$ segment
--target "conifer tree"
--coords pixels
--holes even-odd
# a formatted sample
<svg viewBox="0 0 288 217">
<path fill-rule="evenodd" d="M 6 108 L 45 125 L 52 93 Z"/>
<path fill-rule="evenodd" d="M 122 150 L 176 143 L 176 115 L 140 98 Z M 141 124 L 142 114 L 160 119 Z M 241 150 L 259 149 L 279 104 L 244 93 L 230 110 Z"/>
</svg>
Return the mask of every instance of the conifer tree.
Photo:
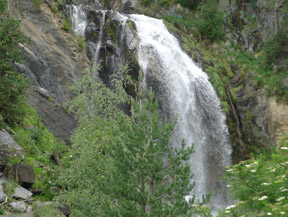
<svg viewBox="0 0 288 217">
<path fill-rule="evenodd" d="M 137 99 L 131 99 L 131 116 L 124 114 L 117 105 L 126 102 L 129 98 L 125 92 L 122 84 L 123 79 L 115 80 L 112 89 L 108 89 L 105 85 L 90 77 L 94 73 L 87 73 L 76 85 L 77 92 L 76 97 L 71 105 L 79 119 L 79 127 L 74 135 L 72 151 L 73 159 L 59 177 L 59 183 L 63 189 L 61 198 L 74 208 L 74 216 L 123 216 L 128 217 L 153 216 L 157 217 L 192 216 L 196 214 L 202 216 L 210 216 L 209 210 L 201 207 L 193 197 L 190 201 L 185 201 L 185 196 L 189 195 L 194 186 L 191 182 L 192 175 L 188 162 L 194 147 L 186 147 L 184 140 L 177 149 L 172 147 L 170 143 L 170 137 L 175 124 L 171 123 L 165 124 L 158 117 L 158 104 L 154 97 L 151 88 L 146 99 L 142 86 L 140 86 Z M 140 76 L 139 83 L 142 84 Z M 122 73 L 118 77 L 126 73 Z"/>
<path fill-rule="evenodd" d="M 2 115 L 5 122 L 12 124 L 21 118 L 23 111 L 24 110 L 20 108 L 25 100 L 25 91 L 27 90 L 28 84 L 27 80 L 23 74 L 17 73 L 15 69 L 13 64 L 17 62 L 22 62 L 22 57 L 21 48 L 19 47 L 19 43 L 23 43 L 26 41 L 20 29 L 20 20 L 15 19 L 11 16 L 7 10 L 7 2 L 4 0 L 0 0 L 0 115 Z"/>
</svg>

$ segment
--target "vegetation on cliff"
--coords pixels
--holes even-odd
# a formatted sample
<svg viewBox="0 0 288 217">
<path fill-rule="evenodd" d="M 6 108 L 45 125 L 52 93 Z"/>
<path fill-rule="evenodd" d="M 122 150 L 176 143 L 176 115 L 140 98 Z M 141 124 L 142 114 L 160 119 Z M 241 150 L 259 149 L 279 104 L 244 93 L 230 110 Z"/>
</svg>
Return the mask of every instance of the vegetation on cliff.
<svg viewBox="0 0 288 217">
<path fill-rule="evenodd" d="M 51 156 L 56 153 L 63 151 L 67 148 L 62 141 L 54 137 L 45 127 L 42 123 L 35 109 L 28 104 L 31 85 L 26 76 L 16 71 L 15 66 L 17 64 L 23 63 L 22 49 L 24 48 L 26 41 L 21 31 L 21 21 L 14 18 L 7 9 L 7 4 L 6 0 L 1 0 L 0 3 L 0 130 L 5 129 L 13 136 L 17 144 L 24 149 L 23 156 L 15 155 L 17 157 L 10 157 L 7 168 L 15 164 L 25 164 L 32 165 L 35 175 L 35 182 L 31 189 L 38 189 L 44 193 L 35 197 L 44 200 L 50 200 L 54 197 L 50 189 L 49 177 L 53 179 L 51 176 L 52 172 L 57 166 Z M 13 184 L 12 195 L 16 185 Z M 11 196 L 8 201 L 14 201 Z"/>
</svg>

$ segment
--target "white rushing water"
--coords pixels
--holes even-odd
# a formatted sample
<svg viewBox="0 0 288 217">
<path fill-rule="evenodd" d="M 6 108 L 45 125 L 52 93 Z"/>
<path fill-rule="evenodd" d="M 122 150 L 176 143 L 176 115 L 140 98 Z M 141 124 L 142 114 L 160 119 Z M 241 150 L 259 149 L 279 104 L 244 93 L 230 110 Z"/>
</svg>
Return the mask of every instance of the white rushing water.
<svg viewBox="0 0 288 217">
<path fill-rule="evenodd" d="M 223 208 L 228 205 L 225 190 L 225 184 L 221 181 L 224 174 L 224 167 L 231 164 L 231 147 L 228 141 L 228 131 L 225 121 L 225 117 L 221 110 L 220 102 L 206 74 L 191 60 L 187 54 L 183 52 L 176 38 L 171 35 L 161 20 L 156 19 L 140 15 L 130 15 L 130 18 L 135 22 L 140 40 L 138 51 L 139 53 L 139 63 L 143 71 L 145 85 L 150 86 L 157 92 L 159 97 L 163 116 L 170 121 L 176 118 L 178 121 L 172 139 L 171 144 L 175 146 L 180 145 L 183 138 L 187 145 L 195 144 L 195 152 L 192 156 L 190 163 L 196 184 L 194 191 L 191 194 L 195 193 L 199 199 L 208 192 L 212 192 L 211 203 L 214 209 Z"/>
<path fill-rule="evenodd" d="M 225 190 L 225 183 L 221 180 L 225 172 L 224 167 L 231 164 L 231 154 L 232 150 L 228 140 L 228 131 L 225 121 L 225 117 L 221 110 L 220 103 L 215 91 L 212 86 L 206 73 L 199 68 L 181 48 L 176 38 L 171 35 L 161 20 L 156 19 L 140 15 L 130 15 L 128 18 L 118 13 L 117 15 L 121 21 L 121 25 L 125 25 L 126 19 L 131 19 L 136 25 L 140 41 L 138 49 L 138 60 L 144 76 L 144 82 L 147 87 L 152 86 L 154 91 L 158 97 L 161 108 L 161 114 L 166 120 L 173 121 L 177 118 L 177 123 L 171 139 L 171 145 L 176 146 L 181 144 L 181 140 L 184 139 L 187 145 L 195 144 L 195 153 L 191 156 L 190 164 L 194 177 L 190 182 L 196 182 L 195 188 L 191 194 L 195 194 L 199 200 L 203 194 L 211 193 L 211 204 L 214 210 L 225 208 L 228 202 Z M 71 17 L 74 31 L 83 35 L 86 25 L 86 16 L 82 6 L 70 6 Z M 105 23 L 105 11 L 102 11 L 102 16 L 99 35 L 97 44 L 94 44 L 95 52 L 94 56 L 95 64 L 99 62 L 99 51 L 102 41 L 102 30 Z"/>
<path fill-rule="evenodd" d="M 70 16 L 72 24 L 72 28 L 73 30 L 76 34 L 84 36 L 85 29 L 87 24 L 87 17 L 85 12 L 83 9 L 84 6 L 82 5 L 70 5 L 68 6 L 69 8 Z"/>
</svg>

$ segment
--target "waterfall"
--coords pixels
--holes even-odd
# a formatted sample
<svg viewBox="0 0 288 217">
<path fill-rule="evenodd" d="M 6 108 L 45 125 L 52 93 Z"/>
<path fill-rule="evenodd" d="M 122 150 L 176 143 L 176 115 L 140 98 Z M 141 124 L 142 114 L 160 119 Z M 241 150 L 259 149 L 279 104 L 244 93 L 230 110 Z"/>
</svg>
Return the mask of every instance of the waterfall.
<svg viewBox="0 0 288 217">
<path fill-rule="evenodd" d="M 221 180 L 225 172 L 224 167 L 231 164 L 231 154 L 232 150 L 228 140 L 228 130 L 225 123 L 226 119 L 221 110 L 220 102 L 212 86 L 206 73 L 199 68 L 181 48 L 176 38 L 171 35 L 161 20 L 156 19 L 140 15 L 129 15 L 128 17 L 120 14 L 116 14 L 121 22 L 121 25 L 125 25 L 127 19 L 131 20 L 135 23 L 137 30 L 139 39 L 138 54 L 138 61 L 143 73 L 143 80 L 145 87 L 152 87 L 159 100 L 161 117 L 169 121 L 178 120 L 171 139 L 171 145 L 176 146 L 181 144 L 183 138 L 188 146 L 194 144 L 195 152 L 191 157 L 190 162 L 191 169 L 194 176 L 192 182 L 197 182 L 190 196 L 195 194 L 200 201 L 203 194 L 211 193 L 211 205 L 215 210 L 225 208 L 228 204 L 225 183 Z M 103 15 L 99 25 L 100 29 L 97 43 L 93 45 L 95 52 L 94 54 L 95 64 L 99 62 L 99 51 L 102 45 L 103 37 L 103 27 L 105 24 L 105 11 L 100 11 Z M 77 14 L 81 7 L 78 11 L 73 7 L 72 22 L 76 23 L 75 30 L 80 29 L 80 18 Z M 186 198 L 190 198 L 188 194 Z"/>
<path fill-rule="evenodd" d="M 223 168 L 231 163 L 231 147 L 228 141 L 228 131 L 225 121 L 225 117 L 221 110 L 220 103 L 215 91 L 212 86 L 207 75 L 191 60 L 187 54 L 183 52 L 176 38 L 171 35 L 161 20 L 147 17 L 143 15 L 130 15 L 130 19 L 135 22 L 140 42 L 138 50 L 139 62 L 143 72 L 144 82 L 146 86 L 152 86 L 160 101 L 162 116 L 171 121 L 177 118 L 177 123 L 171 139 L 171 145 L 180 145 L 183 138 L 187 145 L 195 144 L 195 153 L 191 156 L 190 164 L 196 185 L 192 193 L 200 199 L 202 195 L 211 192 L 211 202 L 213 209 L 224 208 L 228 205 L 225 190 L 225 183 L 223 183 L 222 178 L 225 172 Z"/>
<path fill-rule="evenodd" d="M 67 7 L 69 8 L 70 16 L 72 24 L 72 28 L 73 30 L 76 34 L 84 36 L 85 29 L 87 24 L 87 19 L 85 11 L 83 9 L 83 5 L 68 5 Z"/>
<path fill-rule="evenodd" d="M 102 17 L 100 25 L 100 30 L 97 44 L 96 45 L 95 47 L 94 45 L 95 50 L 94 61 L 94 65 L 97 65 L 99 61 L 99 52 L 102 44 L 103 32 L 103 27 L 105 23 L 105 16 L 106 12 L 105 10 L 101 10 L 102 16 Z"/>
</svg>

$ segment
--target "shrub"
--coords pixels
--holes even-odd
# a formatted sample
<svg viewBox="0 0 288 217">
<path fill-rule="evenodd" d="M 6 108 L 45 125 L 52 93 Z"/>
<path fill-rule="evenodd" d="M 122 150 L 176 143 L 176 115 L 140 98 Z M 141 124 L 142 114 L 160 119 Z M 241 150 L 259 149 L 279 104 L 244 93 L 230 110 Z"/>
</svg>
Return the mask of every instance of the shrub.
<svg viewBox="0 0 288 217">
<path fill-rule="evenodd" d="M 188 8 L 192 10 L 196 9 L 201 1 L 202 0 L 177 0 L 178 3 L 182 6 Z"/>
<path fill-rule="evenodd" d="M 224 25 L 224 16 L 223 12 L 219 11 L 216 7 L 215 5 L 208 4 L 204 4 L 201 8 L 199 21 L 196 24 L 197 27 L 200 33 L 203 38 L 211 41 L 212 42 L 221 39 L 223 35 Z"/>
<path fill-rule="evenodd" d="M 63 23 L 61 28 L 66 31 L 68 31 L 72 30 L 71 20 L 72 19 L 68 18 L 66 19 L 65 19 Z"/>
<path fill-rule="evenodd" d="M 287 216 L 288 200 L 288 191 L 287 187 L 288 179 L 288 164 L 287 160 L 288 154 L 288 142 L 287 141 L 282 146 L 276 147 L 271 155 L 262 155 L 253 159 L 241 162 L 228 168 L 226 177 L 229 184 L 228 186 L 234 199 L 238 201 L 237 203 L 226 208 L 223 212 L 221 216 L 231 216 L 235 217 L 242 216 Z"/>
<path fill-rule="evenodd" d="M 78 45 L 81 51 L 85 50 L 84 49 L 84 47 L 85 37 L 80 35 L 79 35 L 77 39 L 78 43 Z"/>
</svg>

